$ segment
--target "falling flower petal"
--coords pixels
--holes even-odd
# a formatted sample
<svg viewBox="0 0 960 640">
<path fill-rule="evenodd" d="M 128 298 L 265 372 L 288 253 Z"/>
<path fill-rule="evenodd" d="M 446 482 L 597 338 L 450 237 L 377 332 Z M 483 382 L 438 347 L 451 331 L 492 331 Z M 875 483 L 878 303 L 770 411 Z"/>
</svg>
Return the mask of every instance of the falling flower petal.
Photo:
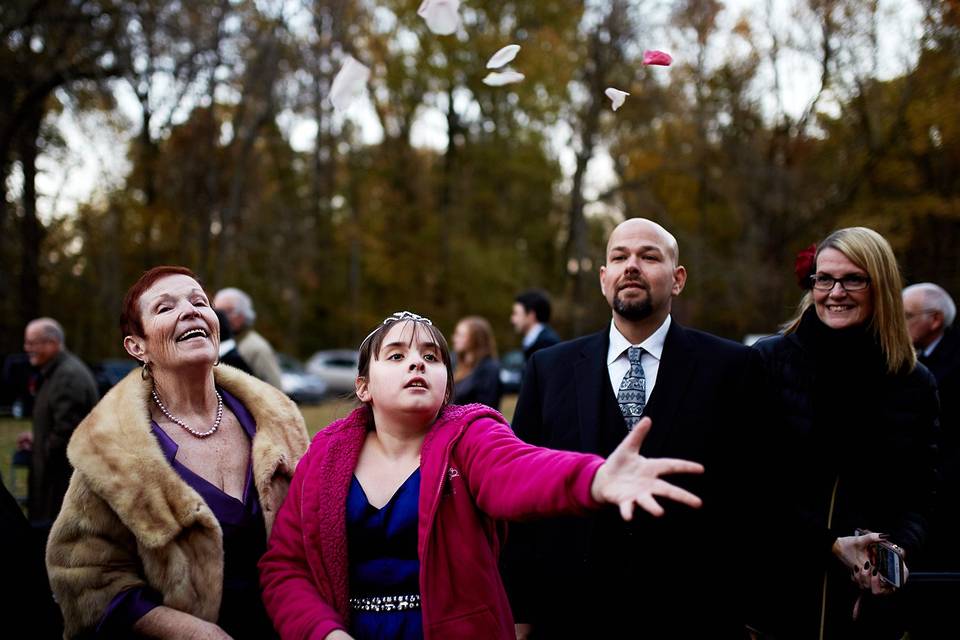
<svg viewBox="0 0 960 640">
<path fill-rule="evenodd" d="M 605 94 L 612 102 L 612 107 L 613 111 L 617 111 L 624 103 L 626 98 L 630 93 L 611 87 L 605 90 Z"/>
<path fill-rule="evenodd" d="M 450 35 L 456 31 L 460 23 L 459 8 L 460 0 L 423 0 L 417 12 L 426 22 L 428 29 L 436 35 Z"/>
<path fill-rule="evenodd" d="M 500 68 L 511 62 L 516 56 L 520 50 L 521 46 L 514 44 L 510 44 L 497 51 L 489 60 L 486 65 L 486 68 L 491 69 L 495 69 Z"/>
<path fill-rule="evenodd" d="M 645 50 L 643 57 L 643 64 L 650 65 L 669 66 L 672 62 L 672 57 L 666 52 L 655 50 Z"/>
<path fill-rule="evenodd" d="M 526 76 L 523 74 L 509 69 L 502 72 L 491 72 L 483 79 L 483 83 L 489 86 L 501 86 L 522 81 Z"/>
<path fill-rule="evenodd" d="M 341 112 L 346 110 L 354 100 L 362 94 L 370 74 L 370 69 L 351 56 L 347 56 L 345 62 L 333 81 L 330 92 L 330 100 L 336 110 Z"/>
</svg>

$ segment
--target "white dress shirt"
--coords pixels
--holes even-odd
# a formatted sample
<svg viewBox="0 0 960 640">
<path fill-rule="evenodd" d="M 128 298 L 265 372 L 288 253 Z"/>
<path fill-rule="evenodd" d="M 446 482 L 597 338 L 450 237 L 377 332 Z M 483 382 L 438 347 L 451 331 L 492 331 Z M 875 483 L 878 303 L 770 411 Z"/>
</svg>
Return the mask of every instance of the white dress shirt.
<svg viewBox="0 0 960 640">
<path fill-rule="evenodd" d="M 528 332 L 524 336 L 522 340 L 522 348 L 526 349 L 534 343 L 544 329 L 544 325 L 538 322 L 532 326 Z"/>
<path fill-rule="evenodd" d="M 941 334 L 937 339 L 932 342 L 926 347 L 921 352 L 923 356 L 929 358 L 941 341 L 944 334 Z"/>
<path fill-rule="evenodd" d="M 610 344 L 607 357 L 607 365 L 611 386 L 616 397 L 621 383 L 630 367 L 627 351 L 632 346 L 638 346 L 642 348 L 641 363 L 645 378 L 646 401 L 650 398 L 655 386 L 666 335 L 671 323 L 671 317 L 669 313 L 660 327 L 645 340 L 638 345 L 633 345 L 620 333 L 612 319 L 610 324 L 609 339 Z"/>
</svg>

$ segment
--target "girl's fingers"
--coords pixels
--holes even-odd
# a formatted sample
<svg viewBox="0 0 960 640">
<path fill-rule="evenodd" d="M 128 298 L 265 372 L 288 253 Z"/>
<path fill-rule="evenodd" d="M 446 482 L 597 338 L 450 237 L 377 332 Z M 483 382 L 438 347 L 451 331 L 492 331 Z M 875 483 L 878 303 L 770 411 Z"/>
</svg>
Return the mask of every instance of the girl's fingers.
<svg viewBox="0 0 960 640">
<path fill-rule="evenodd" d="M 657 475 L 665 475 L 679 473 L 701 474 L 705 471 L 703 465 L 698 463 L 682 459 L 668 458 L 651 458 L 645 460 L 650 464 Z"/>
<path fill-rule="evenodd" d="M 613 456 L 621 450 L 625 450 L 631 454 L 637 454 L 652 424 L 651 419 L 644 416 L 624 438 L 615 450 Z"/>
<path fill-rule="evenodd" d="M 699 508 L 702 504 L 702 500 L 695 494 L 682 488 L 662 480 L 658 480 L 653 490 L 654 494 L 668 498 L 672 500 L 694 508 Z"/>
<path fill-rule="evenodd" d="M 663 515 L 664 511 L 663 507 L 649 494 L 645 494 L 637 497 L 636 501 L 639 506 L 652 515 L 656 517 Z"/>
</svg>

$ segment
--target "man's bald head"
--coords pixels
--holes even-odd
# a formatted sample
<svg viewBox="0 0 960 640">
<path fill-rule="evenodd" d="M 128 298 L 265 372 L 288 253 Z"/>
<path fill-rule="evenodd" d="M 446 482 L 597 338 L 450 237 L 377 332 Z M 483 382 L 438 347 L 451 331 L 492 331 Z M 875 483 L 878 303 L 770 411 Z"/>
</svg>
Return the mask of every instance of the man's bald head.
<svg viewBox="0 0 960 640">
<path fill-rule="evenodd" d="M 648 234 L 652 233 L 659 236 L 675 267 L 679 262 L 679 246 L 675 237 L 661 225 L 651 220 L 643 218 L 630 218 L 619 224 L 610 234 L 606 249 L 608 257 L 612 247 L 617 246 L 617 242 L 622 238 L 640 232 Z"/>
<path fill-rule="evenodd" d="M 33 367 L 42 367 L 55 357 L 64 348 L 64 332 L 61 325 L 54 319 L 47 317 L 42 317 L 29 322 L 24 332 L 24 349 Z"/>
</svg>

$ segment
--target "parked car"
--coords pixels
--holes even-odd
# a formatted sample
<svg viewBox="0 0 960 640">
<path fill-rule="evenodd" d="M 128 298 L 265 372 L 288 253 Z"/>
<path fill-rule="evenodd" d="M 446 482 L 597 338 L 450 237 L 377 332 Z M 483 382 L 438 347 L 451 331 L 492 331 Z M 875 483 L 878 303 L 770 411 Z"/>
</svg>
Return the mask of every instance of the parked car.
<svg viewBox="0 0 960 640">
<path fill-rule="evenodd" d="M 116 384 L 122 379 L 131 371 L 139 366 L 137 362 L 130 358 L 113 358 L 89 363 L 89 366 L 94 376 L 98 389 L 99 394 L 101 398 Z"/>
<path fill-rule="evenodd" d="M 355 350 L 326 350 L 317 352 L 308 359 L 306 366 L 307 371 L 317 375 L 325 381 L 331 394 L 339 394 L 353 393 L 358 369 L 359 352 Z"/>
<path fill-rule="evenodd" d="M 281 379 L 283 390 L 289 397 L 299 404 L 313 404 L 322 401 L 328 393 L 328 385 L 321 377 L 310 373 L 305 369 L 304 365 L 291 356 L 277 352 L 277 358 L 281 371 Z"/>
<path fill-rule="evenodd" d="M 500 359 L 500 379 L 503 393 L 508 394 L 514 394 L 519 392 L 525 362 L 523 352 L 519 350 L 511 350 L 502 355 Z"/>
</svg>

